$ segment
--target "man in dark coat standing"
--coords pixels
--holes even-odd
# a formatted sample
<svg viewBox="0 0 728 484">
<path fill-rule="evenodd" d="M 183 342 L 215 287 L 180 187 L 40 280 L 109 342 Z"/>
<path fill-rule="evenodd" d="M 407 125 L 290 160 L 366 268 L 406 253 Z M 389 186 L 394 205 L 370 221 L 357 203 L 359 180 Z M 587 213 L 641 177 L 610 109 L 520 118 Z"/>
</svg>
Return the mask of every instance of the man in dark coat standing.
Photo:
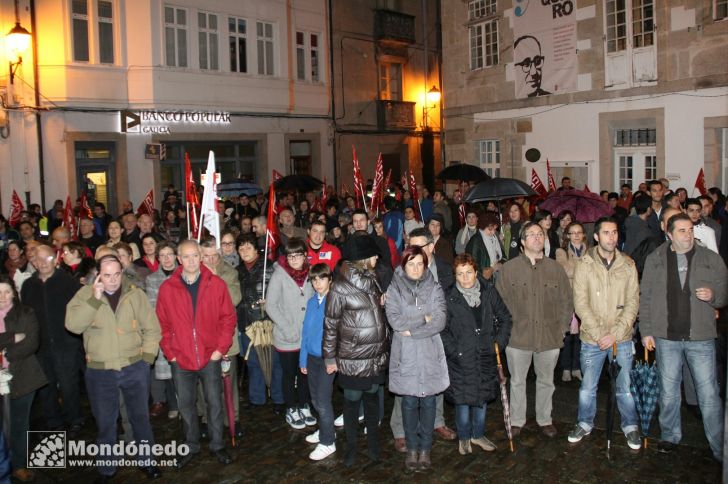
<svg viewBox="0 0 728 484">
<path fill-rule="evenodd" d="M 82 349 L 82 341 L 80 337 L 69 332 L 65 327 L 66 306 L 81 286 L 71 275 L 55 266 L 55 249 L 46 245 L 40 245 L 37 249 L 33 262 L 38 270 L 22 286 L 21 297 L 24 304 L 33 308 L 39 323 L 40 333 L 40 342 L 38 358 L 49 383 L 39 390 L 47 430 L 56 430 L 64 427 L 64 423 L 68 426 L 70 439 L 76 438 L 85 423 L 80 404 L 79 376 L 81 367 Z M 62 398 L 62 409 L 59 403 L 59 387 Z"/>
</svg>

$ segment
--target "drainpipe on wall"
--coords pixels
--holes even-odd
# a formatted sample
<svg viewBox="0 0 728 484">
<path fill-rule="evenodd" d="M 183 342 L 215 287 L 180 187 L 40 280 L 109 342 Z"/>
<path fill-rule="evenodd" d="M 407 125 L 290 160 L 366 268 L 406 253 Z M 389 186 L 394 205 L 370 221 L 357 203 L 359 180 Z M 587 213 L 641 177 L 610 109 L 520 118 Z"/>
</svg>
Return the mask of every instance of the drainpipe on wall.
<svg viewBox="0 0 728 484">
<path fill-rule="evenodd" d="M 338 172 L 337 149 L 337 131 L 336 120 L 335 83 L 333 43 L 333 0 L 328 0 L 329 53 L 330 85 L 331 112 L 332 134 L 333 185 L 336 193 L 336 187 L 338 187 Z"/>
<path fill-rule="evenodd" d="M 38 35 L 35 11 L 35 0 L 30 0 L 29 4 L 30 12 L 32 38 L 33 60 L 34 91 L 35 95 L 35 104 L 36 108 L 40 107 L 40 94 L 38 64 Z M 45 178 L 44 163 L 43 139 L 40 110 L 36 109 L 35 113 L 37 144 L 38 142 L 38 163 L 41 205 L 42 211 L 44 214 L 46 210 Z"/>
</svg>

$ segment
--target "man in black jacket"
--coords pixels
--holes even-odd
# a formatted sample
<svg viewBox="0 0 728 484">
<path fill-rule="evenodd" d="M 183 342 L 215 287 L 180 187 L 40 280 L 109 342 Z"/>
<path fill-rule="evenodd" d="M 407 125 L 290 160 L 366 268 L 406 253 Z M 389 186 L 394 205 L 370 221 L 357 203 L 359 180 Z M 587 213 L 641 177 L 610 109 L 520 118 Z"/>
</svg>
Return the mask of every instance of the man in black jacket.
<svg viewBox="0 0 728 484">
<path fill-rule="evenodd" d="M 62 428 L 64 423 L 68 425 L 70 438 L 75 438 L 82 428 L 84 420 L 80 405 L 79 377 L 81 368 L 82 348 L 81 338 L 67 331 L 65 327 L 66 306 L 81 286 L 75 279 L 66 272 L 55 267 L 55 251 L 51 246 L 41 245 L 37 248 L 33 262 L 38 271 L 23 284 L 21 295 L 23 303 L 33 308 L 39 323 L 40 331 L 40 346 L 38 352 L 38 358 L 48 381 L 47 385 L 40 389 L 39 394 L 48 431 Z M 63 409 L 59 404 L 59 387 L 63 400 Z"/>
</svg>

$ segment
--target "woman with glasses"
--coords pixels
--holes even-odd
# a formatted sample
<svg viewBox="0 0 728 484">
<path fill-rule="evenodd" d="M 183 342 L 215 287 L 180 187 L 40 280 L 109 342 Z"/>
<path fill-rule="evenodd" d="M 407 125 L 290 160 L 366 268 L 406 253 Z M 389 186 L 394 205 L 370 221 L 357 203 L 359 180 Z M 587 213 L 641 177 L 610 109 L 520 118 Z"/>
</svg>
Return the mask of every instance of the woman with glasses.
<svg viewBox="0 0 728 484">
<path fill-rule="evenodd" d="M 564 268 L 570 282 L 573 283 L 574 271 L 577 261 L 586 253 L 588 246 L 584 226 L 578 222 L 572 222 L 565 229 L 561 248 L 557 249 L 555 255 L 556 259 Z M 579 318 L 574 313 L 569 332 L 564 339 L 564 344 L 559 359 L 559 363 L 562 368 L 562 381 L 568 382 L 574 377 L 581 381 L 582 377 L 580 369 L 580 357 L 581 341 L 579 335 Z"/>
<path fill-rule="evenodd" d="M 236 249 L 235 236 L 232 232 L 227 230 L 222 232 L 221 237 L 221 251 L 222 259 L 236 269 L 240 263 L 240 257 Z"/>
<path fill-rule="evenodd" d="M 299 370 L 299 363 L 302 329 L 307 303 L 314 293 L 313 287 L 308 282 L 309 264 L 307 258 L 307 245 L 301 238 L 290 237 L 283 249 L 283 254 L 275 265 L 266 294 L 267 296 L 266 310 L 273 323 L 273 343 L 282 368 L 282 384 L 285 403 L 287 407 L 286 422 L 294 429 L 302 429 L 316 424 L 316 419 L 312 416 L 309 403 L 310 397 L 306 377 Z"/>
</svg>

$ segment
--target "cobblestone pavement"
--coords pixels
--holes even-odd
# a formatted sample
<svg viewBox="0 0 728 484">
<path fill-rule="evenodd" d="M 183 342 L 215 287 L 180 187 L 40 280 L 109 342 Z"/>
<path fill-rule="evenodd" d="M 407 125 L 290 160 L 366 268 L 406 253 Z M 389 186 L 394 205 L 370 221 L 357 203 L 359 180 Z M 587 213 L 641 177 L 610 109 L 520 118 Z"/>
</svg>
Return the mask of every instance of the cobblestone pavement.
<svg viewBox="0 0 728 484">
<path fill-rule="evenodd" d="M 285 423 L 283 417 L 275 414 L 271 404 L 253 411 L 242 395 L 241 408 L 245 435 L 237 447 L 230 450 L 235 462 L 224 467 L 210 456 L 203 441 L 202 454 L 183 471 L 163 470 L 162 483 L 311 482 L 472 482 L 569 482 L 632 483 L 721 482 L 721 466 L 713 459 L 704 436 L 701 422 L 691 414 L 683 412 L 683 442 L 672 455 L 657 454 L 656 447 L 659 425 L 653 420 L 650 445 L 647 450 L 631 451 L 619 429 L 615 433 L 610 459 L 606 456 L 604 422 L 607 382 L 604 378 L 600 386 L 599 405 L 595 430 L 579 444 L 568 444 L 566 436 L 575 421 L 578 395 L 578 381 L 563 383 L 557 379 L 553 417 L 560 434 L 552 440 L 542 435 L 533 418 L 533 408 L 529 408 L 529 422 L 515 442 L 515 453 L 509 452 L 503 425 L 501 404 L 495 401 L 488 407 L 486 435 L 499 447 L 494 453 L 476 452 L 465 457 L 458 454 L 457 443 L 437 439 L 432 450 L 433 469 L 427 472 L 409 472 L 404 469 L 404 455 L 394 451 L 388 420 L 393 400 L 388 394 L 386 401 L 386 418 L 380 429 L 382 461 L 374 464 L 367 458 L 362 426 L 357 464 L 349 470 L 342 465 L 344 442 L 343 431 L 337 431 L 338 451 L 326 460 L 314 464 L 307 456 L 314 446 L 303 440 L 310 430 L 292 431 Z M 38 471 L 36 483 L 56 482 L 91 483 L 96 476 L 94 468 Z M 181 421 L 169 421 L 165 415 L 152 420 L 157 441 L 163 444 L 175 439 L 182 441 Z M 136 468 L 119 469 L 113 482 L 138 484 L 147 480 Z M 93 441 L 95 429 L 92 422 L 85 428 L 82 438 Z M 453 408 L 446 404 L 446 421 L 454 428 Z M 533 405 L 534 380 L 529 382 L 529 404 Z M 341 409 L 341 392 L 335 392 L 335 408 Z M 37 414 L 32 428 L 36 429 L 42 425 Z"/>
</svg>

